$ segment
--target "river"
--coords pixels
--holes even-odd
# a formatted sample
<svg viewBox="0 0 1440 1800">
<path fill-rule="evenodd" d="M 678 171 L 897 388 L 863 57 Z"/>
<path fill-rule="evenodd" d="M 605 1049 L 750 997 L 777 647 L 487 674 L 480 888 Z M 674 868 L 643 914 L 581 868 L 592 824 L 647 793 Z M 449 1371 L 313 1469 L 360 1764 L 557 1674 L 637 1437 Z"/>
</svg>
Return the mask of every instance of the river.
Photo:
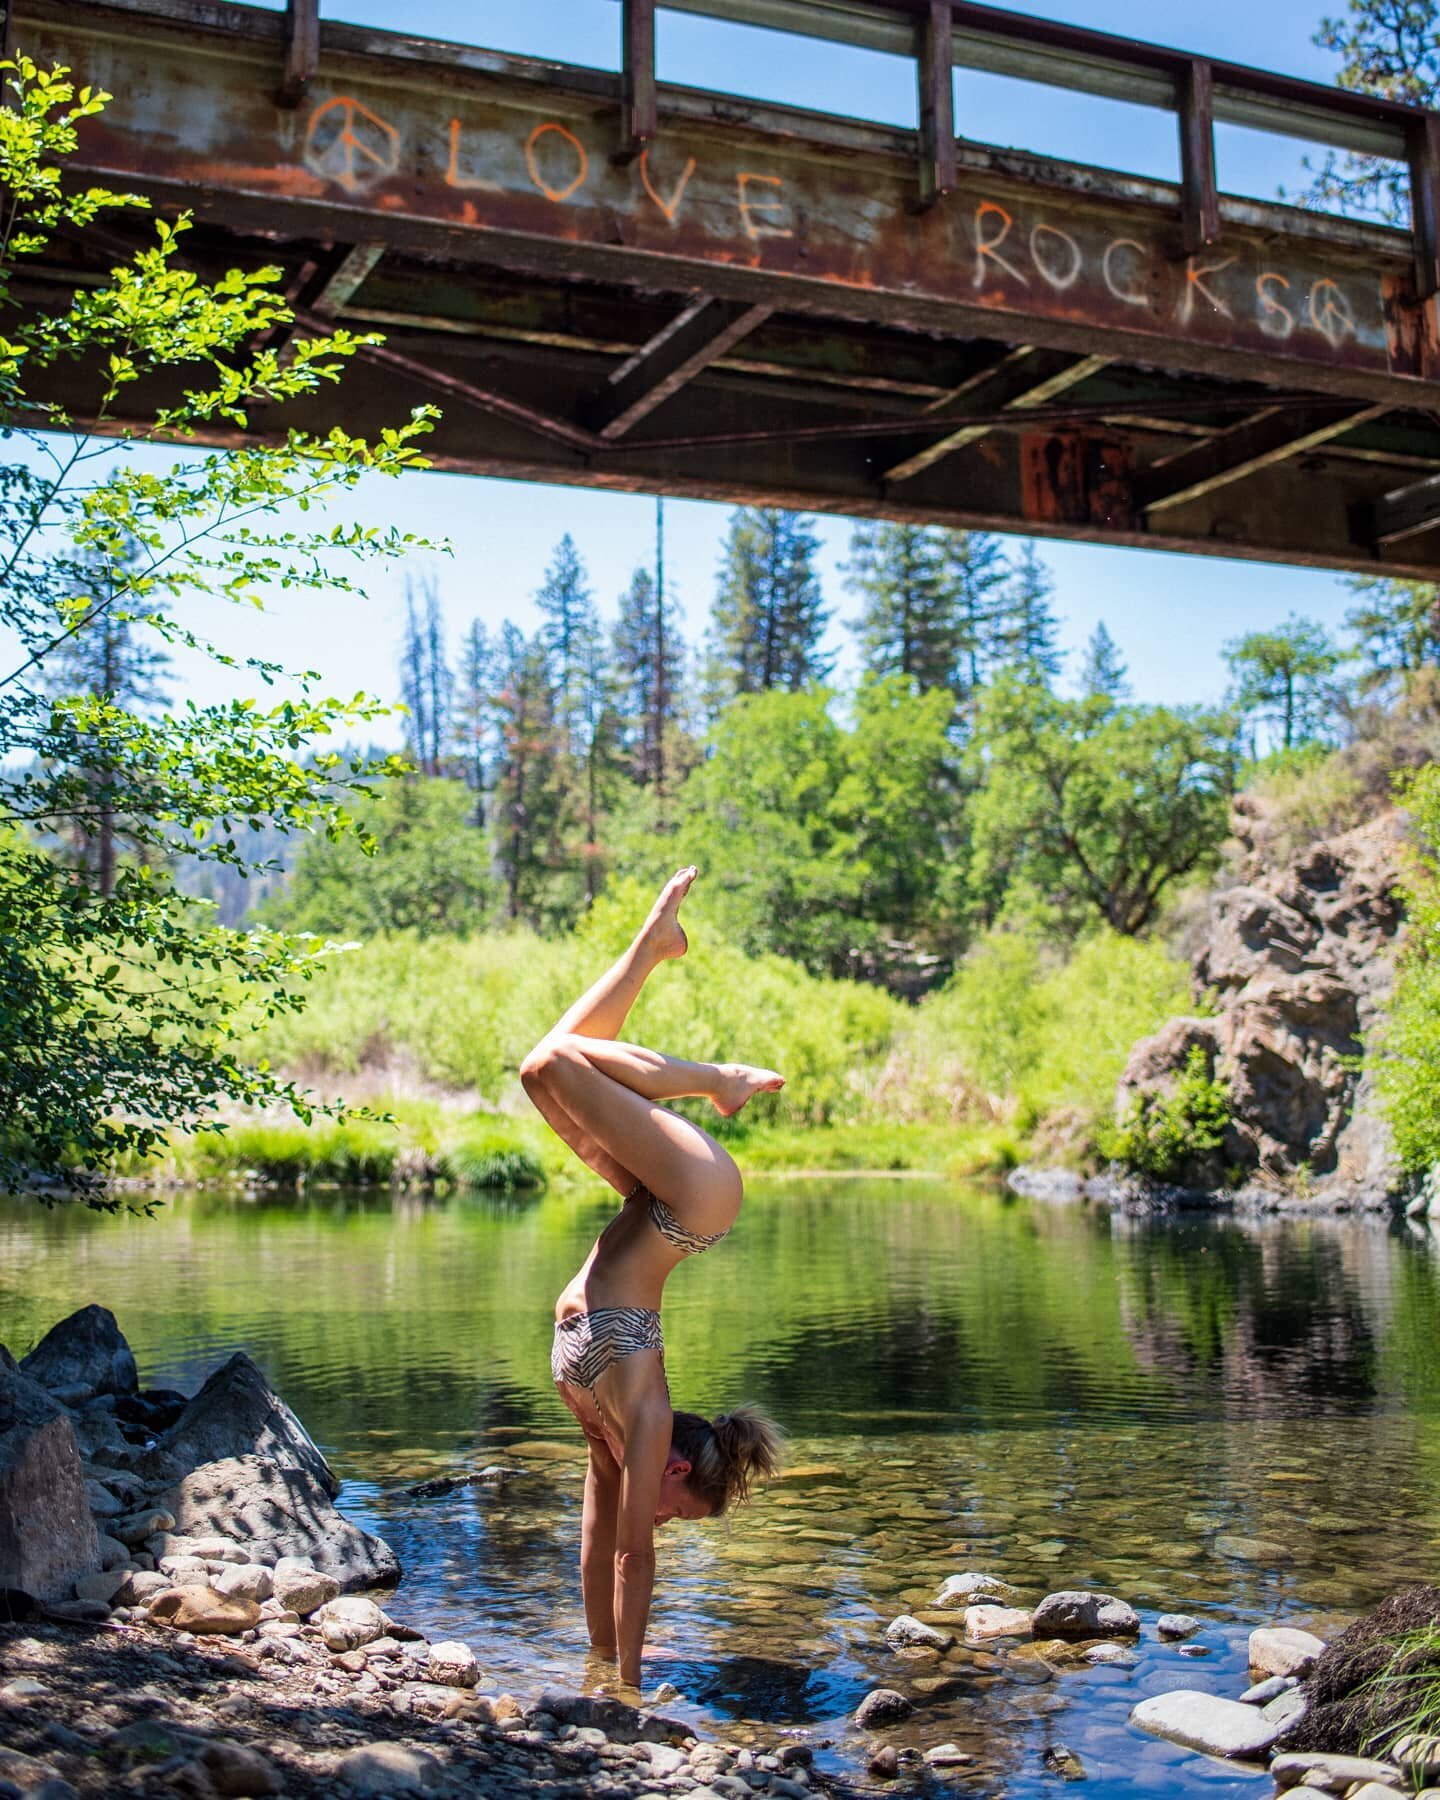
<svg viewBox="0 0 1440 1800">
<path fill-rule="evenodd" d="M 864 1745 L 848 1717 L 870 1687 L 895 1685 L 924 1704 L 889 1740 L 922 1748 L 950 1740 L 977 1759 L 949 1779 L 958 1792 L 1012 1799 L 1054 1792 L 1057 1748 L 1079 1757 L 1095 1800 L 1150 1793 L 1269 1794 L 1258 1773 L 1206 1762 L 1129 1729 L 1128 1710 L 1143 1695 L 1182 1685 L 1239 1693 L 1249 1628 L 1281 1619 L 1331 1629 L 1405 1580 L 1440 1576 L 1440 1249 L 1419 1230 L 1375 1220 L 1137 1222 L 1020 1200 L 988 1189 L 897 1178 L 752 1182 L 739 1228 L 717 1252 L 681 1266 L 666 1293 L 667 1360 L 676 1404 L 709 1412 L 754 1398 L 786 1425 L 792 1473 L 733 1519 L 664 1529 L 648 1685 L 670 1680 L 686 1698 L 666 1708 L 728 1738 L 764 1742 L 804 1735 L 825 1767 L 863 1767 Z M 599 1191 L 572 1187 L 518 1202 L 313 1193 L 297 1197 L 172 1196 L 153 1218 L 0 1206 L 0 1339 L 19 1355 L 63 1313 L 92 1300 L 112 1308 L 136 1351 L 144 1384 L 192 1388 L 234 1348 L 253 1354 L 344 1476 L 344 1508 L 393 1543 L 408 1571 L 394 1610 L 431 1633 L 469 1640 L 491 1682 L 528 1695 L 545 1682 L 579 1685 L 585 1665 L 576 1554 L 582 1458 L 578 1435 L 547 1380 L 551 1305 L 609 1211 Z M 1002 1576 L 1031 1601 L 1058 1587 L 1096 1587 L 1131 1600 L 1147 1623 L 1132 1666 L 1048 1668 L 1015 1648 L 896 1654 L 882 1636 L 895 1614 L 925 1609 L 945 1576 L 968 1568 Z M 421 1480 L 496 1464 L 524 1469 L 516 1479 L 425 1500 L 404 1491 Z M 1203 1629 L 1185 1645 L 1159 1643 L 1152 1620 L 1167 1609 L 1194 1613 Z"/>
</svg>

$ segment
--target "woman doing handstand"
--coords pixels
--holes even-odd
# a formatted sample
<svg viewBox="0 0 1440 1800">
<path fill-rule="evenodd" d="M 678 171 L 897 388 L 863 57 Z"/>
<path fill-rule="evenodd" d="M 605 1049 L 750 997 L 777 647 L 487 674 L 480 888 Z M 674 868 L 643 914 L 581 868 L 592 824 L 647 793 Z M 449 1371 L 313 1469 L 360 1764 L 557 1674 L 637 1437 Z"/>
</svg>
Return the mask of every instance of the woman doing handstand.
<svg viewBox="0 0 1440 1800">
<path fill-rule="evenodd" d="M 753 1480 L 777 1467 L 780 1433 L 759 1409 L 745 1405 L 712 1421 L 672 1409 L 665 1373 L 659 1307 L 665 1280 L 684 1257 L 705 1251 L 727 1234 L 741 1209 L 742 1181 L 733 1159 L 709 1133 L 659 1103 L 686 1096 L 706 1096 L 724 1117 L 737 1112 L 754 1094 L 783 1086 L 780 1074 L 741 1065 L 690 1063 L 615 1039 L 649 974 L 663 961 L 684 955 L 688 945 L 677 911 L 696 876 L 694 867 L 679 871 L 665 887 L 633 944 L 524 1060 L 519 1073 L 532 1102 L 569 1146 L 623 1196 L 623 1204 L 557 1302 L 551 1375 L 586 1437 L 589 1454 L 582 1522 L 580 1577 L 591 1646 L 618 1659 L 621 1683 L 638 1687 L 655 1568 L 654 1529 L 676 1517 L 703 1519 L 747 1498 Z"/>
</svg>

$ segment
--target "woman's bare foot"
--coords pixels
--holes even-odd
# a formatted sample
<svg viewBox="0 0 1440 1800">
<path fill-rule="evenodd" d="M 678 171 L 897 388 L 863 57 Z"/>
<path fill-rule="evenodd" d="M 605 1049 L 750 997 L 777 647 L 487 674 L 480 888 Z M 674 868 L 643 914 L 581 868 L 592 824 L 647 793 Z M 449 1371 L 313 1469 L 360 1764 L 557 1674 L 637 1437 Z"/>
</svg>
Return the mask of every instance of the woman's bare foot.
<svg viewBox="0 0 1440 1800">
<path fill-rule="evenodd" d="M 744 1065 L 721 1065 L 722 1083 L 709 1097 L 722 1116 L 729 1117 L 736 1113 L 757 1093 L 779 1091 L 785 1084 L 785 1077 L 773 1071 Z"/>
<path fill-rule="evenodd" d="M 676 872 L 662 890 L 653 907 L 641 934 L 659 961 L 682 957 L 688 949 L 688 938 L 678 919 L 679 907 L 697 876 L 699 870 L 693 865 Z"/>
</svg>

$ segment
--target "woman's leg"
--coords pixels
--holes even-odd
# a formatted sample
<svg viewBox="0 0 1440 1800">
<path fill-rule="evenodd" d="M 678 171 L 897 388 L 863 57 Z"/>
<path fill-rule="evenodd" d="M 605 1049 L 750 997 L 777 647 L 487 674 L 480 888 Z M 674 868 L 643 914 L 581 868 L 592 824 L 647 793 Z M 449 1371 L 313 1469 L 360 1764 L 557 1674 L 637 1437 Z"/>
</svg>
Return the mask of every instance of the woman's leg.
<svg viewBox="0 0 1440 1800">
<path fill-rule="evenodd" d="M 546 1038 L 527 1061 L 521 1075 L 540 1084 L 587 1139 L 674 1208 L 688 1228 L 707 1233 L 728 1228 L 738 1211 L 743 1187 L 734 1160 L 710 1134 L 657 1102 L 663 1099 L 704 1094 L 724 1111 L 735 1111 L 754 1092 L 778 1089 L 784 1082 L 775 1072 L 722 1065 L 690 1063 L 635 1046 L 565 1034 Z"/>
<path fill-rule="evenodd" d="M 561 1034 L 594 1039 L 612 1037 L 621 1029 L 649 974 L 662 962 L 683 955 L 688 944 L 677 912 L 696 875 L 694 866 L 678 871 L 665 886 L 635 940 L 610 969 L 572 1005 L 521 1066 L 521 1079 L 529 1097 L 557 1134 L 590 1167 L 624 1197 L 635 1187 L 637 1176 L 607 1151 L 562 1105 L 547 1078 L 545 1060 L 540 1054 L 546 1043 Z"/>
</svg>

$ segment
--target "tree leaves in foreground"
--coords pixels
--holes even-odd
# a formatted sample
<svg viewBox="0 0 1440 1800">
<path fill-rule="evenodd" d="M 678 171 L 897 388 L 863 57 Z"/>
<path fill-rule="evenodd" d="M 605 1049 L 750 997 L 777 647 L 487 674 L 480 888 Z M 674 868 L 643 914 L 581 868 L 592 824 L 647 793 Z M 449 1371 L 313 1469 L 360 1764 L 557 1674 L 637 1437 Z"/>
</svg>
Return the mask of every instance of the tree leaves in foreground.
<svg viewBox="0 0 1440 1800">
<path fill-rule="evenodd" d="M 252 346 L 292 318 L 272 267 L 202 279 L 183 265 L 184 220 L 155 222 L 153 242 L 47 313 L 23 308 L 12 295 L 17 266 L 42 254 L 56 231 L 84 233 L 101 214 L 144 207 L 142 199 L 101 189 L 67 190 L 61 175 L 80 121 L 101 112 L 108 97 L 22 58 L 4 65 L 11 102 L 0 114 L 0 413 L 10 460 L 0 466 L 0 625 L 20 646 L 0 685 L 0 1184 L 14 1187 L 39 1175 L 105 1203 L 99 1183 L 119 1158 L 145 1158 L 173 1125 L 213 1124 L 220 1104 L 284 1102 L 308 1119 L 307 1097 L 240 1054 L 255 1021 L 299 1008 L 322 948 L 266 930 L 223 929 L 208 906 L 177 893 L 165 869 L 185 857 L 251 868 L 245 840 L 267 826 L 337 837 L 356 828 L 346 804 L 351 787 L 397 766 L 315 747 L 386 710 L 362 694 L 347 702 L 319 696 L 315 678 L 251 660 L 251 677 L 286 694 L 149 713 L 139 695 L 63 678 L 64 662 L 89 635 L 122 629 L 235 663 L 184 626 L 186 604 L 207 595 L 258 608 L 275 589 L 358 593 L 350 569 L 361 558 L 397 555 L 414 540 L 359 524 L 311 525 L 310 516 L 367 475 L 425 466 L 414 440 L 432 427 L 429 407 L 369 444 L 336 428 L 320 439 L 292 429 L 279 444 L 227 452 L 187 450 L 167 469 L 133 447 L 158 442 L 193 446 L 198 432 L 245 427 L 252 406 L 280 407 L 339 377 L 347 360 L 368 341 L 345 332 L 256 352 Z M 63 838 L 95 834 L 107 815 L 123 814 L 128 855 L 103 893 L 94 871 L 55 854 Z M 88 425 L 47 396 L 47 375 L 63 365 L 69 390 Z M 157 386 L 173 397 L 141 425 L 117 423 Z"/>
</svg>

